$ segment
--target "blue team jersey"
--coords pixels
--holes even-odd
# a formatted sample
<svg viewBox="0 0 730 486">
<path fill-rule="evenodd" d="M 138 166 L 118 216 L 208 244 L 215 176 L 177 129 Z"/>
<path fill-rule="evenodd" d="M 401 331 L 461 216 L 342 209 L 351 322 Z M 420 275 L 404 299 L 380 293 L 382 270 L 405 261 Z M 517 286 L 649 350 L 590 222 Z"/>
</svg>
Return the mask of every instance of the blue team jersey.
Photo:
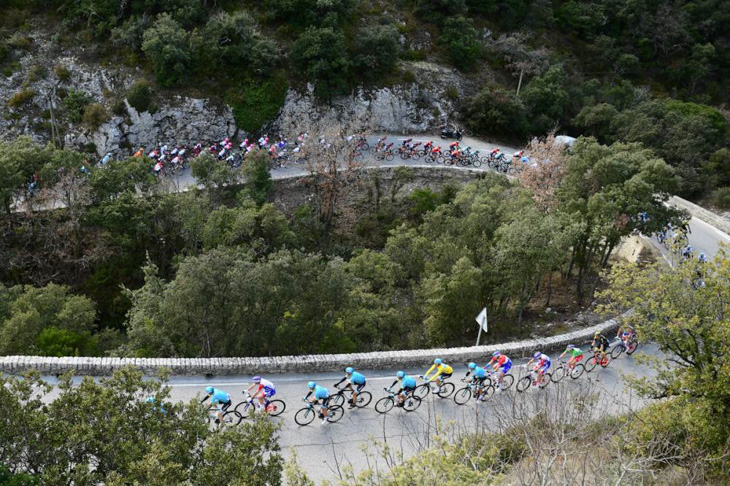
<svg viewBox="0 0 730 486">
<path fill-rule="evenodd" d="M 407 376 L 403 378 L 401 385 L 404 388 L 414 388 L 418 385 L 417 384 L 415 379 L 409 376 Z"/>
<path fill-rule="evenodd" d="M 477 378 L 481 379 L 486 377 L 486 372 L 483 368 L 479 367 L 477 367 L 474 371 L 474 377 Z"/>
<path fill-rule="evenodd" d="M 365 376 L 357 372 L 353 372 L 351 375 L 350 379 L 351 383 L 359 385 L 367 383 L 366 382 Z"/>
<path fill-rule="evenodd" d="M 329 394 L 327 389 L 318 385 L 316 385 L 313 393 L 316 400 L 317 399 L 325 399 L 329 397 Z"/>
<path fill-rule="evenodd" d="M 230 402 L 230 395 L 223 391 L 215 388 L 211 397 L 211 403 L 215 404 L 216 403 L 221 403 L 221 404 Z"/>
</svg>

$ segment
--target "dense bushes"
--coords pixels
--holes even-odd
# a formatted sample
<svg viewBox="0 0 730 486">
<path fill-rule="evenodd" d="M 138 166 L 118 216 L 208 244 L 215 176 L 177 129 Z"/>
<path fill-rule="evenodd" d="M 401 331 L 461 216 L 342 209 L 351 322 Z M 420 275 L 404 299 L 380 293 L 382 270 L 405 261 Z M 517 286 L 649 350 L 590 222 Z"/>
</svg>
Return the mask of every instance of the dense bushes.
<svg viewBox="0 0 730 486">
<path fill-rule="evenodd" d="M 529 127 L 526 110 L 522 101 L 513 94 L 493 85 L 484 89 L 465 107 L 468 127 L 476 133 L 483 134 L 490 134 L 507 139 L 520 139 L 528 133 Z"/>
<path fill-rule="evenodd" d="M 257 130 L 265 123 L 275 118 L 284 103 L 289 85 L 283 72 L 278 72 L 269 78 L 262 81 L 253 79 L 244 81 L 242 87 L 230 89 L 228 100 L 233 109 L 233 114 L 238 127 L 248 132 L 253 132 Z"/>
</svg>

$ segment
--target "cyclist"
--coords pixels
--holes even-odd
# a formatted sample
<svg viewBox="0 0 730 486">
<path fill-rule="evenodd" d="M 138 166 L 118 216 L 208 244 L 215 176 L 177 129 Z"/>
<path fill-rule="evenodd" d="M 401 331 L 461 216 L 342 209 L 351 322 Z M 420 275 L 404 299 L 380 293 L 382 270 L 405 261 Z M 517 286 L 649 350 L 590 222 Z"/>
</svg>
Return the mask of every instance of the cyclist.
<svg viewBox="0 0 730 486">
<path fill-rule="evenodd" d="M 591 345 L 594 350 L 594 353 L 600 355 L 600 361 L 603 361 L 605 358 L 605 352 L 609 346 L 609 340 L 603 335 L 598 331 L 594 335 Z"/>
<path fill-rule="evenodd" d="M 229 394 L 216 388 L 210 386 L 205 389 L 206 397 L 199 403 L 204 403 L 209 397 L 211 400 L 211 405 L 216 407 L 218 409 L 217 416 L 215 423 L 219 423 L 222 418 L 223 412 L 229 408 L 232 402 Z"/>
<path fill-rule="evenodd" d="M 443 384 L 444 380 L 452 376 L 453 368 L 447 364 L 444 364 L 440 358 L 436 358 L 433 363 L 433 364 L 425 374 L 420 376 L 423 379 L 429 382 L 435 381 L 438 377 L 438 386 L 434 393 L 438 393 L 440 390 L 440 386 Z M 435 373 L 429 377 L 433 371 Z"/>
<path fill-rule="evenodd" d="M 477 399 L 481 400 L 483 398 L 481 395 L 483 389 L 484 381 L 486 378 L 486 372 L 483 367 L 478 367 L 475 362 L 468 363 L 468 369 L 465 377 L 470 379 L 466 383 L 472 383 L 476 385 L 476 389 Z M 473 371 L 474 374 L 472 378 L 468 378 Z"/>
<path fill-rule="evenodd" d="M 570 343 L 566 348 L 564 352 L 560 355 L 559 360 L 561 360 L 565 355 L 570 354 L 571 357 L 568 361 L 569 368 L 572 370 L 575 368 L 576 363 L 582 360 L 584 356 L 582 350 L 574 345 Z"/>
<path fill-rule="evenodd" d="M 533 357 L 524 365 L 528 368 L 531 363 L 536 362 L 534 369 L 538 376 L 537 379 L 541 385 L 546 383 L 546 379 L 545 374 L 551 366 L 551 361 L 549 357 L 545 354 L 539 351 L 533 355 Z"/>
<path fill-rule="evenodd" d="M 324 424 L 328 422 L 327 409 L 330 398 L 329 393 L 327 389 L 318 385 L 314 381 L 310 381 L 307 385 L 310 392 L 303 398 L 313 404 L 319 402 L 321 405 L 320 416 L 323 420 L 322 423 Z M 308 400 L 311 395 L 312 399 Z"/>
<path fill-rule="evenodd" d="M 259 376 L 254 376 L 252 380 L 253 382 L 251 386 L 243 393 L 249 393 L 251 396 L 251 400 L 258 399 L 258 409 L 264 409 L 269 403 L 269 399 L 276 394 L 275 386 L 271 381 L 264 379 Z M 255 388 L 257 389 L 252 395 L 251 392 Z"/>
<path fill-rule="evenodd" d="M 354 408 L 357 401 L 357 397 L 359 393 L 366 385 L 366 380 L 365 376 L 357 372 L 352 367 L 348 367 L 344 369 L 345 375 L 341 380 L 334 385 L 335 388 L 339 388 L 339 386 L 342 382 L 347 380 L 347 383 L 343 389 L 348 389 L 352 392 L 352 396 L 348 403 L 349 403 L 349 408 Z"/>
<path fill-rule="evenodd" d="M 511 359 L 499 351 L 495 351 L 490 361 L 484 368 L 486 371 L 487 366 L 491 366 L 493 372 L 498 372 L 498 381 L 499 385 L 498 389 L 501 390 L 503 389 L 503 380 L 504 376 L 511 369 L 512 365 Z"/>
<path fill-rule="evenodd" d="M 413 393 L 417 385 L 416 380 L 412 377 L 407 375 L 402 371 L 398 371 L 396 375 L 396 380 L 386 389 L 389 391 L 397 384 L 400 382 L 400 387 L 396 394 L 398 398 L 398 402 L 397 406 L 402 407 L 407 395 Z"/>
<path fill-rule="evenodd" d="M 627 328 L 619 327 L 616 337 L 621 339 L 622 343 L 626 348 L 628 350 L 629 343 L 635 339 L 635 331 L 633 327 L 627 324 Z"/>
<path fill-rule="evenodd" d="M 412 140 L 412 138 L 407 138 L 402 141 L 402 147 L 403 149 L 407 149 L 410 148 L 410 143 Z"/>
</svg>

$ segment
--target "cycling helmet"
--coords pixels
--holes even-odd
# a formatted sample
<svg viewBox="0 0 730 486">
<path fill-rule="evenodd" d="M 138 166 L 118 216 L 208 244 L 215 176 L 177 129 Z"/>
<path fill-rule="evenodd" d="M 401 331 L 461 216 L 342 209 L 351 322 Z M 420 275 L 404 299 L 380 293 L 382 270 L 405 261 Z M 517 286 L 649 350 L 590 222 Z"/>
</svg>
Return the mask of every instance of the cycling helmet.
<svg viewBox="0 0 730 486">
<path fill-rule="evenodd" d="M 540 357 L 542 353 L 539 351 L 538 351 L 534 353 L 533 358 L 536 359 L 540 358 Z"/>
<path fill-rule="evenodd" d="M 402 371 L 398 371 L 396 375 L 397 377 L 397 378 L 401 379 L 405 377 L 405 373 Z"/>
<path fill-rule="evenodd" d="M 471 370 L 474 370 L 476 367 L 476 363 L 472 362 L 468 364 L 468 368 Z"/>
<path fill-rule="evenodd" d="M 146 399 L 146 403 L 150 403 L 151 404 L 155 403 L 155 401 L 154 397 L 149 397 Z"/>
<path fill-rule="evenodd" d="M 434 361 L 434 364 L 437 365 L 441 365 L 443 363 L 441 359 L 440 358 L 436 358 Z"/>
<path fill-rule="evenodd" d="M 574 349 L 575 347 L 575 345 L 571 344 L 570 343 L 567 347 L 567 349 Z"/>
<path fill-rule="evenodd" d="M 501 352 L 499 351 L 495 351 L 492 356 L 494 357 L 498 357 L 501 356 Z"/>
<path fill-rule="evenodd" d="M 707 262 L 707 257 L 704 253 L 700 253 L 699 257 L 698 258 L 699 261 L 705 263 L 703 262 Z"/>
<path fill-rule="evenodd" d="M 313 381 L 309 381 L 307 385 L 309 389 L 314 389 L 316 387 L 316 383 Z"/>
<path fill-rule="evenodd" d="M 252 380 L 256 383 L 260 383 L 261 379 L 261 377 L 259 376 L 254 376 Z"/>
<path fill-rule="evenodd" d="M 348 374 L 352 374 L 354 371 L 355 370 L 351 367 L 347 367 L 344 371 Z"/>
<path fill-rule="evenodd" d="M 213 394 L 214 390 L 215 389 L 211 386 L 210 386 L 205 389 L 205 390 L 208 395 Z"/>
</svg>

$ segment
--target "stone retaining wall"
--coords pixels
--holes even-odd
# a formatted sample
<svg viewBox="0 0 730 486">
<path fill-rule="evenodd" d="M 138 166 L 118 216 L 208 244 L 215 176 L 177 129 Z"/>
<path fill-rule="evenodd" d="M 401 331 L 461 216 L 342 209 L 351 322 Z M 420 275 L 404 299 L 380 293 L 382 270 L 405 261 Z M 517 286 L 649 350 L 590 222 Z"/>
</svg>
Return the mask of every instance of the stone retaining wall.
<svg viewBox="0 0 730 486">
<path fill-rule="evenodd" d="M 567 344 L 580 344 L 591 339 L 597 330 L 608 335 L 618 327 L 618 319 L 611 319 L 595 326 L 552 337 L 484 346 L 344 354 L 291 356 L 250 358 L 164 359 L 64 357 L 60 358 L 29 356 L 16 356 L 0 357 L 0 372 L 18 374 L 28 370 L 36 370 L 43 374 L 56 375 L 71 371 L 78 375 L 98 376 L 111 374 L 114 370 L 127 366 L 134 366 L 148 374 L 154 374 L 162 368 L 168 368 L 173 375 L 243 375 L 300 372 L 316 372 L 340 370 L 349 365 L 361 369 L 384 369 L 396 367 L 411 367 L 422 366 L 438 356 L 451 363 L 481 362 L 488 358 L 497 349 L 513 357 L 529 356 L 538 350 L 555 351 L 564 349 Z"/>
</svg>

